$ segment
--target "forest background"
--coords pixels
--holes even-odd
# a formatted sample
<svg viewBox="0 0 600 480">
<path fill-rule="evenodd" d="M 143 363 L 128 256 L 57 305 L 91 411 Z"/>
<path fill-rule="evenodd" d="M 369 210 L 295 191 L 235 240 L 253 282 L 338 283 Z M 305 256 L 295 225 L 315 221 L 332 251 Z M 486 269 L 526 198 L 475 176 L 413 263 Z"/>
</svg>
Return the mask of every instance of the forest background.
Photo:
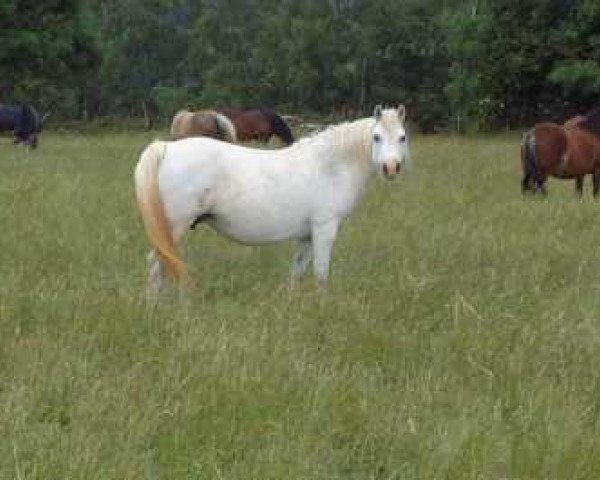
<svg viewBox="0 0 600 480">
<path fill-rule="evenodd" d="M 180 107 L 241 106 L 272 106 L 284 113 L 351 116 L 370 111 L 375 103 L 406 103 L 414 123 L 424 132 L 451 130 L 474 131 L 515 128 L 543 118 L 559 120 L 595 107 L 600 97 L 600 1 L 591 0 L 139 0 L 0 0 L 0 103 L 31 102 L 52 121 L 89 121 L 95 119 L 141 118 L 148 126 L 165 121 Z"/>
</svg>

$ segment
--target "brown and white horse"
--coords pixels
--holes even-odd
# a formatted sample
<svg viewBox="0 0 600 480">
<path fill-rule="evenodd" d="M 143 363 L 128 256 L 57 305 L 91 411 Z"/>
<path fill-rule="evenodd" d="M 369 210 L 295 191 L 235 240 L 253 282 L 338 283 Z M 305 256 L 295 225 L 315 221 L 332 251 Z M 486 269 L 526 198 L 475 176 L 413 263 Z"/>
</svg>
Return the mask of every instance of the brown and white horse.
<svg viewBox="0 0 600 480">
<path fill-rule="evenodd" d="M 175 115 L 172 121 L 170 132 L 173 139 L 177 139 L 200 136 L 205 136 L 233 143 L 237 143 L 237 136 L 236 129 L 232 122 L 224 115 L 214 110 L 202 110 L 196 111 L 180 110 Z"/>
</svg>

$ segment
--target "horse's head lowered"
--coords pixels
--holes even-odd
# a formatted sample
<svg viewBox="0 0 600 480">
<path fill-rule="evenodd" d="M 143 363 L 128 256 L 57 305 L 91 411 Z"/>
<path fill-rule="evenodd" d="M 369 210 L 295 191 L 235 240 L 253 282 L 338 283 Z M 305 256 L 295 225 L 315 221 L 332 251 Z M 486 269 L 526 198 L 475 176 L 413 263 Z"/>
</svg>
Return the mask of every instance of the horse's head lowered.
<svg viewBox="0 0 600 480">
<path fill-rule="evenodd" d="M 376 169 L 387 179 L 392 179 L 398 174 L 405 163 L 408 155 L 408 149 L 406 133 L 404 125 L 406 113 L 405 107 L 401 105 L 396 109 L 392 108 L 384 109 L 379 105 L 374 109 L 375 125 L 372 134 L 372 161 Z"/>
</svg>

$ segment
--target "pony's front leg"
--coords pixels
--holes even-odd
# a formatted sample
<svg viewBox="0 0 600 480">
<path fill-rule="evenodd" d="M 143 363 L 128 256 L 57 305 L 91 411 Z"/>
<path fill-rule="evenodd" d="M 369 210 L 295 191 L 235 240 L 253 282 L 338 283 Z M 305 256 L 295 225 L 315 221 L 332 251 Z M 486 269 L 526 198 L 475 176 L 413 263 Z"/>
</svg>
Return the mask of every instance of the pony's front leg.
<svg viewBox="0 0 600 480">
<path fill-rule="evenodd" d="M 330 221 L 330 222 L 313 227 L 312 236 L 312 241 L 315 273 L 318 285 L 321 289 L 325 289 L 327 285 L 332 248 L 338 229 L 338 221 Z"/>
<path fill-rule="evenodd" d="M 583 194 L 583 190 L 584 176 L 582 175 L 575 178 L 575 187 L 576 195 L 580 198 L 582 198 Z"/>
<path fill-rule="evenodd" d="M 298 242 L 297 248 L 293 259 L 290 280 L 290 287 L 294 287 L 296 281 L 303 277 L 312 259 L 312 242 L 310 238 L 300 239 Z"/>
<path fill-rule="evenodd" d="M 598 199 L 598 195 L 600 191 L 600 170 L 595 170 L 593 173 L 592 179 L 593 185 L 593 197 Z"/>
</svg>

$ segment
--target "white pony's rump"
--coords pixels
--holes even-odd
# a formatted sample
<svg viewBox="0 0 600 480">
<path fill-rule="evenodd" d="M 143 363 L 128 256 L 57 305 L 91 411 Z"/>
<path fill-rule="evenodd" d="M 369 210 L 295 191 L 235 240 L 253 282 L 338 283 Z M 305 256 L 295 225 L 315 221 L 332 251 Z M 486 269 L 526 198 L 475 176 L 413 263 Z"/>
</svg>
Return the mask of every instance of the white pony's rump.
<svg viewBox="0 0 600 480">
<path fill-rule="evenodd" d="M 201 221 L 234 240 L 247 244 L 261 244 L 292 239 L 299 241 L 292 268 L 292 280 L 302 276 L 312 260 L 320 286 L 326 284 L 332 246 L 341 223 L 350 214 L 363 192 L 368 179 L 377 171 L 387 178 L 392 178 L 400 172 L 408 152 L 404 122 L 405 108 L 385 109 L 377 107 L 374 116 L 335 126 L 280 150 L 260 150 L 225 143 L 206 138 L 191 138 L 169 143 L 153 142 L 142 154 L 135 171 L 135 181 L 138 204 L 152 248 L 149 258 L 150 288 L 157 291 L 163 286 L 166 270 L 179 280 L 185 275 L 185 266 L 177 251 L 177 244 L 186 231 Z"/>
</svg>

